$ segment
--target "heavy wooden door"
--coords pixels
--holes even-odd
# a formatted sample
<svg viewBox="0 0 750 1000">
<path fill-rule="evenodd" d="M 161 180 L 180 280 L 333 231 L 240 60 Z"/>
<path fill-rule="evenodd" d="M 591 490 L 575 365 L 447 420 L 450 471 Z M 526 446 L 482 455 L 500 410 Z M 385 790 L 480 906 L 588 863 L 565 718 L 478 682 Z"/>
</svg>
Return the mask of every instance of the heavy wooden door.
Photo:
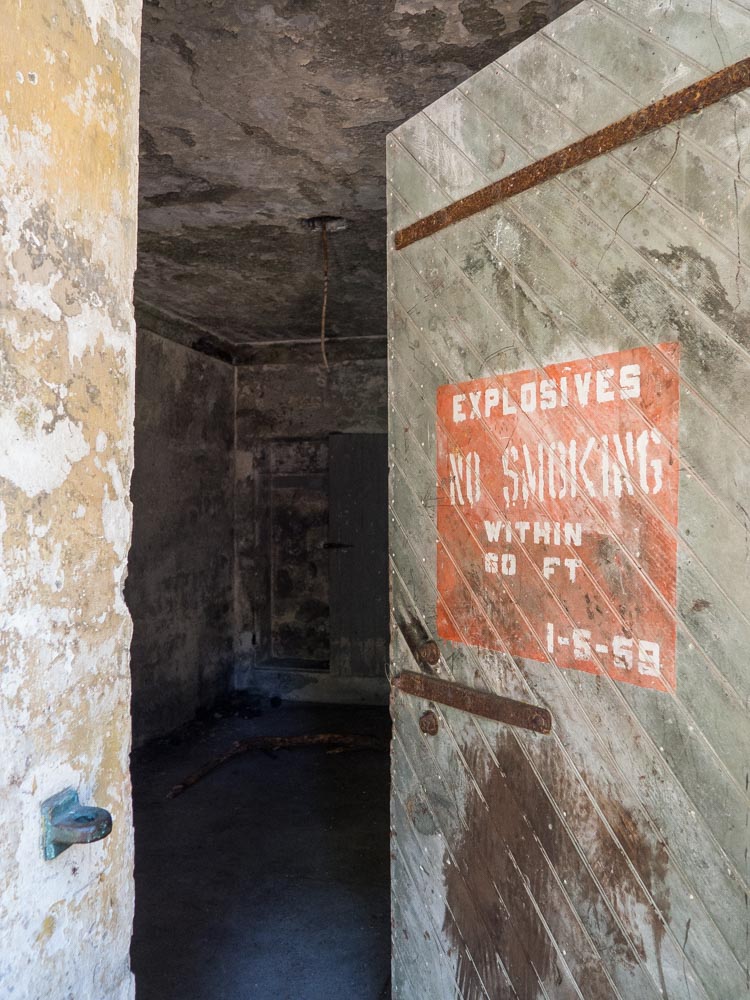
<svg viewBox="0 0 750 1000">
<path fill-rule="evenodd" d="M 750 55 L 750 12 L 746 5 L 717 0 L 657 5 L 641 0 L 584 3 L 399 128 L 388 140 L 390 433 L 393 760 L 392 764 L 393 986 L 395 998 L 727 1000 L 750 995 L 747 899 L 750 597 L 747 496 L 750 483 L 750 175 L 745 165 L 750 129 L 747 65 L 735 66 Z M 722 69 L 722 77 L 656 109 L 647 135 L 619 126 L 572 170 L 565 159 L 541 164 L 519 184 L 468 202 L 419 229 L 405 227 Z M 705 103 L 719 85 L 725 96 L 686 116 L 689 102 Z"/>
</svg>

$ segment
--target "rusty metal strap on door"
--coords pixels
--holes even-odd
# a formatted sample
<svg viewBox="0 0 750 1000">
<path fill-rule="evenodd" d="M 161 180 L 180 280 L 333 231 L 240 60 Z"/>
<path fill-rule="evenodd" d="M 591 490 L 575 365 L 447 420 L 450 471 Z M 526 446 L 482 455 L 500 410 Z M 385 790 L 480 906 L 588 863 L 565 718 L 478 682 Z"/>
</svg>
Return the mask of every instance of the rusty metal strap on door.
<svg viewBox="0 0 750 1000">
<path fill-rule="evenodd" d="M 541 734 L 550 734 L 552 727 L 552 715 L 547 709 L 486 692 L 480 691 L 451 682 L 411 671 L 403 671 L 392 680 L 393 687 L 403 693 L 434 702 L 471 714 L 506 724 L 531 730 Z"/>
<path fill-rule="evenodd" d="M 453 224 L 599 156 L 618 148 L 657 129 L 673 123 L 692 113 L 707 107 L 750 86 L 750 58 L 746 58 L 651 104 L 600 130 L 520 169 L 509 175 L 399 230 L 395 236 L 395 248 L 400 250 Z"/>
</svg>

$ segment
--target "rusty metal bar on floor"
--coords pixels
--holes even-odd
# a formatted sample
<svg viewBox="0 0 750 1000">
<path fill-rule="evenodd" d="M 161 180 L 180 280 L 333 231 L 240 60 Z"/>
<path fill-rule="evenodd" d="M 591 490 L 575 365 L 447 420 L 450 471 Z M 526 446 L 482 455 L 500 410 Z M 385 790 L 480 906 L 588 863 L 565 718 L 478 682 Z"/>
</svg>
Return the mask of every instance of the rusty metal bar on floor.
<svg viewBox="0 0 750 1000">
<path fill-rule="evenodd" d="M 750 58 L 746 58 L 651 104 L 590 135 L 530 164 L 499 180 L 399 230 L 395 236 L 395 248 L 400 250 L 453 224 L 599 156 L 612 151 L 649 133 L 705 108 L 750 86 Z"/>
<path fill-rule="evenodd" d="M 552 727 L 552 715 L 547 709 L 487 692 L 480 691 L 441 679 L 405 670 L 393 679 L 392 684 L 400 692 L 498 722 L 527 729 L 542 734 L 550 734 Z"/>
</svg>

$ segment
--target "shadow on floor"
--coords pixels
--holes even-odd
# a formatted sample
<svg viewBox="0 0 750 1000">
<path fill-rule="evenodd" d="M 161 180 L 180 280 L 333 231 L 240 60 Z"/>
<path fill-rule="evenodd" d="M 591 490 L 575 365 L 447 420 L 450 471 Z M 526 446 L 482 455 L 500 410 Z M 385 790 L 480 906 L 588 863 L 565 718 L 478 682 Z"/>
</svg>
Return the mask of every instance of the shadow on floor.
<svg viewBox="0 0 750 1000">
<path fill-rule="evenodd" d="M 138 750 L 133 755 L 136 861 L 136 909 L 132 956 L 138 1000 L 384 1000 L 388 993 L 390 919 L 388 890 L 389 844 L 387 749 L 330 753 L 318 746 L 273 752 L 251 751 L 229 761 L 175 799 L 166 799 L 168 790 L 240 739 L 260 735 L 276 736 L 328 731 L 379 736 L 387 742 L 389 721 L 386 709 L 284 704 L 261 713 L 235 711 Z"/>
</svg>

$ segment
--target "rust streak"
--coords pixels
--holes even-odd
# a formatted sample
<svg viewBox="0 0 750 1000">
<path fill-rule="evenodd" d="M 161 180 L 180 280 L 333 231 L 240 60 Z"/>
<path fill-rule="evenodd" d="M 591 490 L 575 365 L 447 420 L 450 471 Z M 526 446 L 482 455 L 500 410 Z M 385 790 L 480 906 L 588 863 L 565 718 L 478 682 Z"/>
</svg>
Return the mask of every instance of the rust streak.
<svg viewBox="0 0 750 1000">
<path fill-rule="evenodd" d="M 455 223 L 478 213 L 499 202 L 522 192 L 606 153 L 610 152 L 651 132 L 673 123 L 722 99 L 750 87 L 750 58 L 746 58 L 651 104 L 547 156 L 542 158 L 487 186 L 476 191 L 398 231 L 395 236 L 395 249 L 400 250 Z"/>
<path fill-rule="evenodd" d="M 552 715 L 547 709 L 487 692 L 479 691 L 451 682 L 410 671 L 404 671 L 393 680 L 393 686 L 403 693 L 451 707 L 467 713 L 543 734 L 550 734 L 552 727 Z"/>
</svg>

